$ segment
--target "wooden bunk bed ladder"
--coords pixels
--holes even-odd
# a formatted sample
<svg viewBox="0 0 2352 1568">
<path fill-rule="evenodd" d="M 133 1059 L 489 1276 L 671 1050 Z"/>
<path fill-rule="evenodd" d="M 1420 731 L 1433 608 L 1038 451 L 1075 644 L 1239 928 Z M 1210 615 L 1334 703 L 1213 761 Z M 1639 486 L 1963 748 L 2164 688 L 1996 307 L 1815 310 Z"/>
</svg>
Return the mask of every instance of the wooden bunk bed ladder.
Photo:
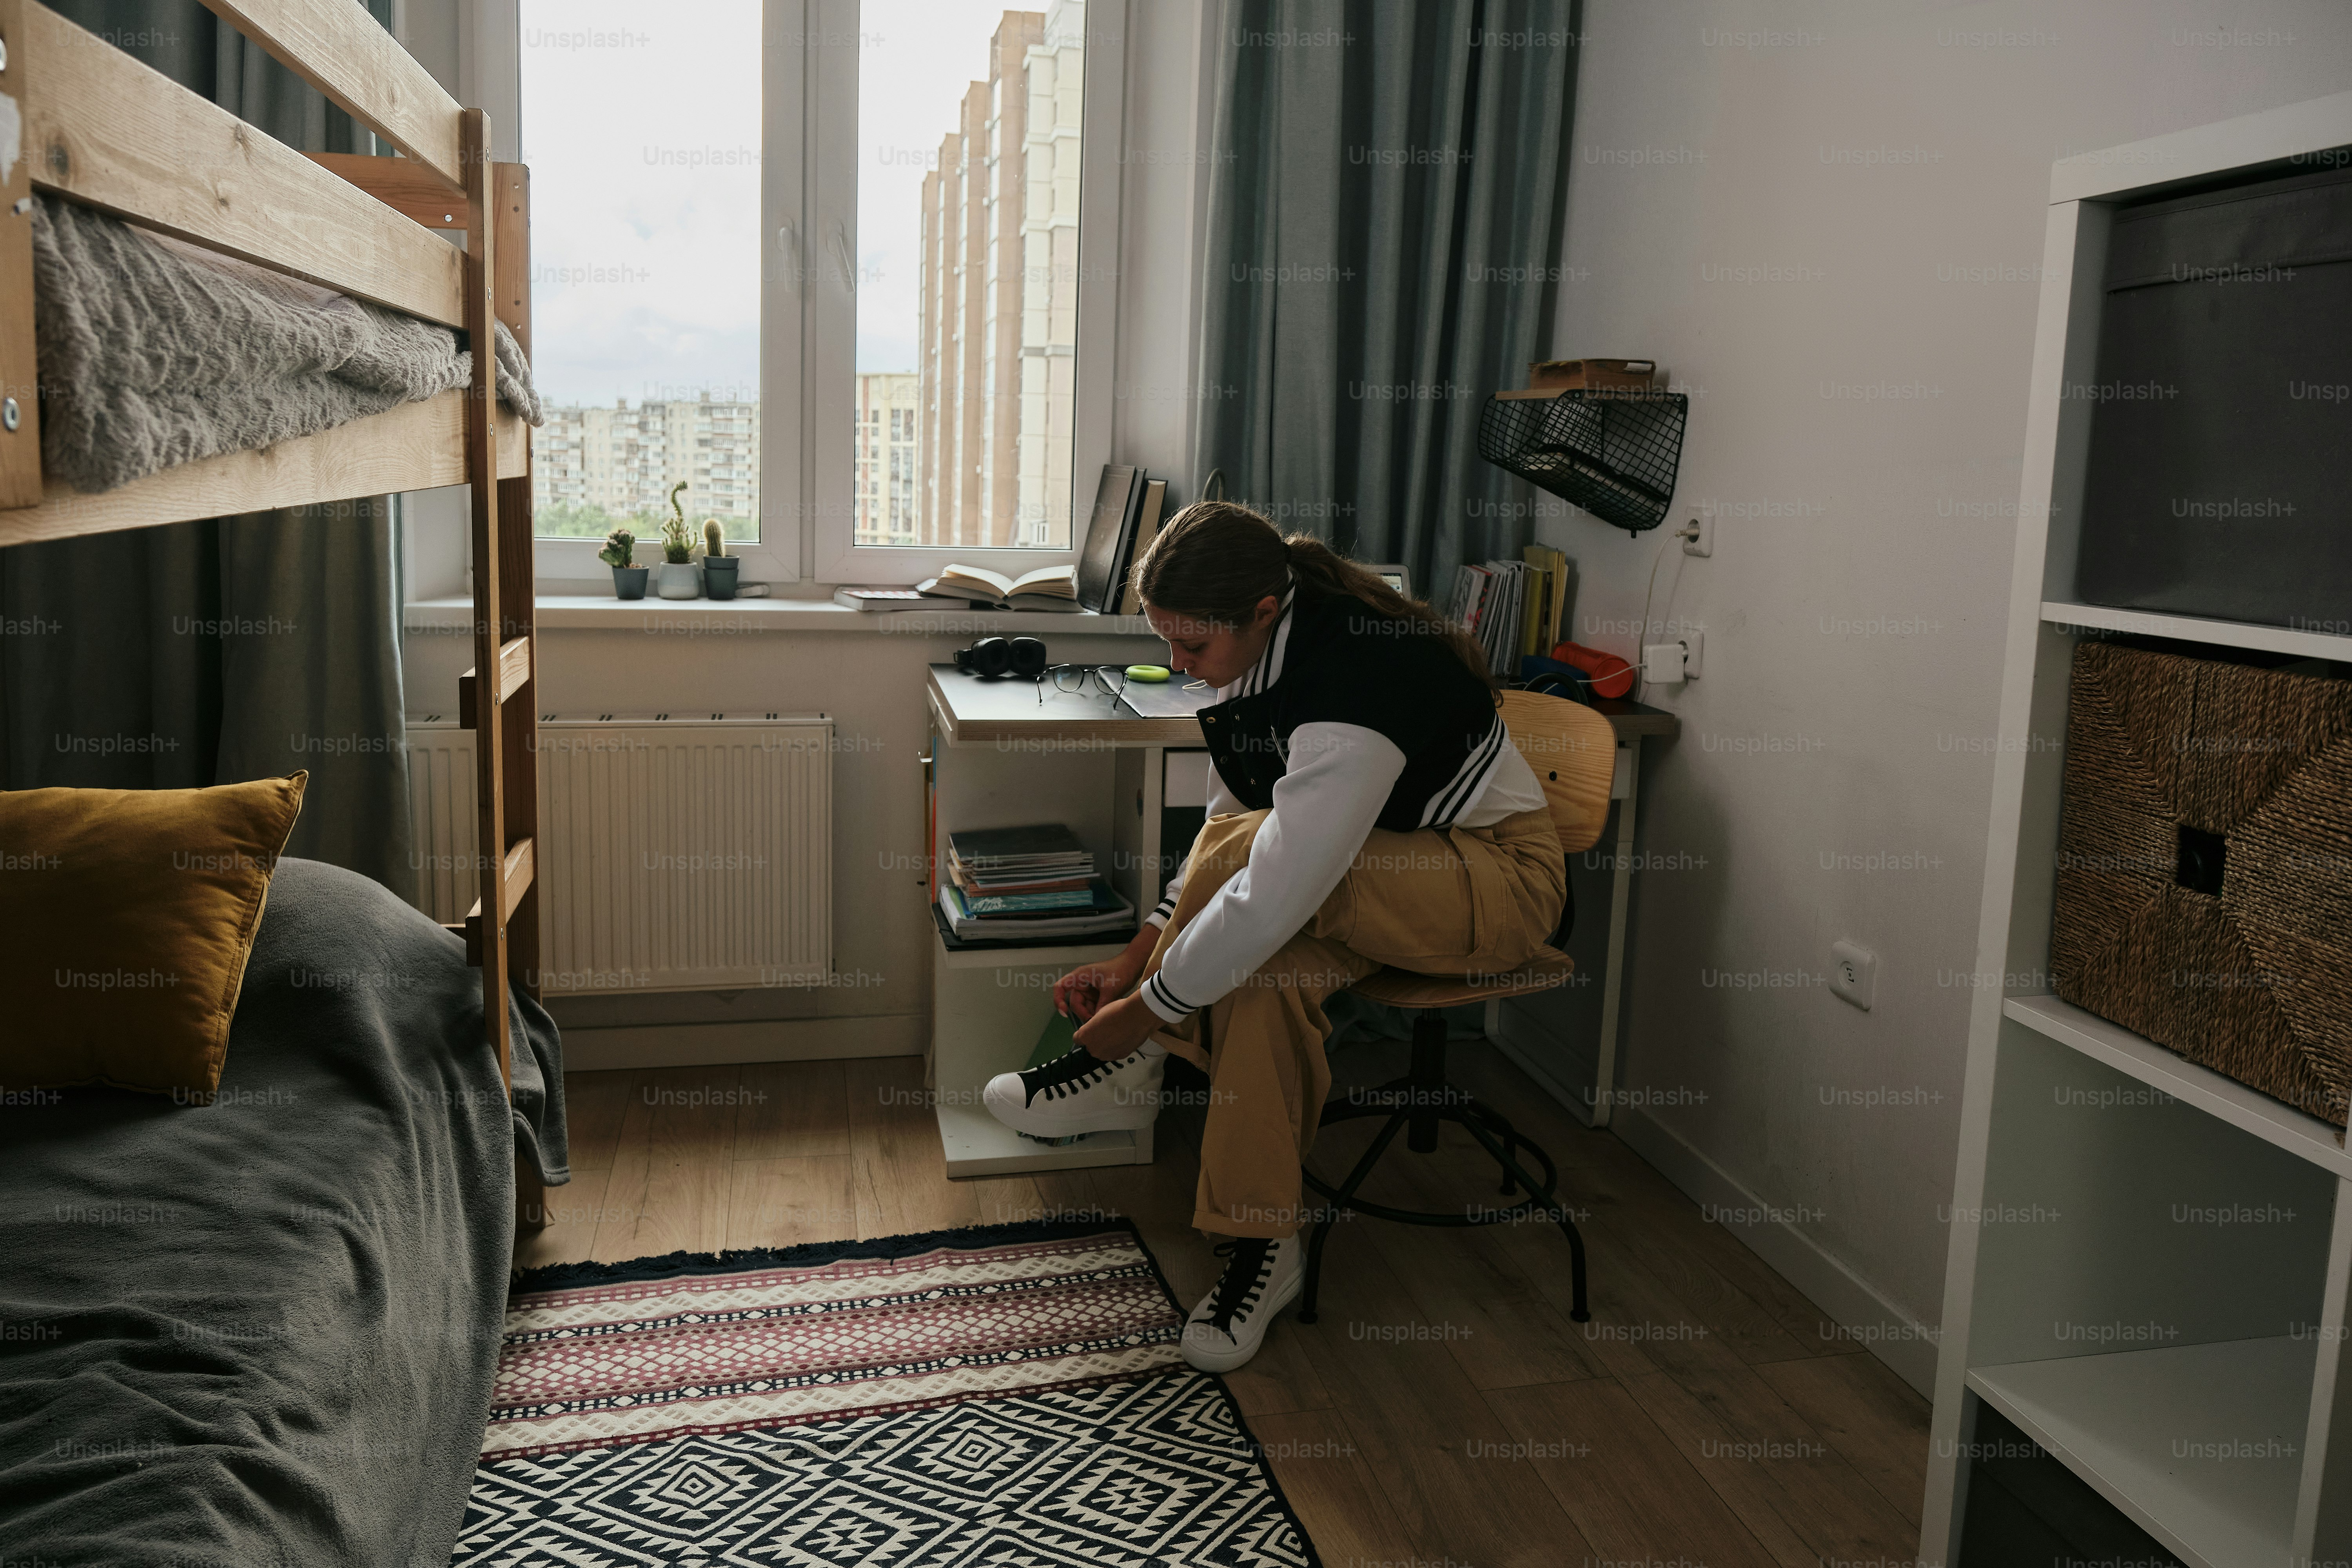
<svg viewBox="0 0 2352 1568">
<path fill-rule="evenodd" d="M 480 858 L 481 894 L 465 923 L 469 957 L 482 971 L 486 1026 L 504 1079 L 511 1089 L 511 1048 L 506 997 L 510 984 L 537 999 L 541 947 L 536 847 L 538 806 L 532 488 L 527 466 L 520 478 L 494 479 L 499 472 L 494 321 L 503 321 L 529 353 L 528 174 L 520 165 L 492 163 L 488 116 L 467 109 L 460 119 L 459 154 L 467 205 L 466 325 L 473 354 L 467 430 L 473 562 L 475 666 L 460 679 L 460 717 L 475 733 L 478 844 L 499 848 Z M 543 1193 L 528 1163 L 518 1161 L 518 1218 L 530 1226 L 546 1224 Z"/>
<path fill-rule="evenodd" d="M 498 848 L 481 856 L 481 895 L 467 921 L 468 948 L 483 970 L 486 1023 L 504 1076 L 511 1082 L 506 988 L 510 980 L 537 994 L 536 752 L 531 742 L 534 684 L 530 480 L 475 481 L 470 495 L 475 604 L 475 667 L 461 682 L 460 714 L 476 733 L 479 844 Z M 527 326 L 528 253 L 522 182 L 500 179 L 488 156 L 488 123 L 483 110 L 467 109 L 461 119 L 459 153 L 467 202 L 466 310 L 474 375 L 467 400 L 467 468 L 478 477 L 499 473 L 494 321 L 505 314 Z"/>
</svg>

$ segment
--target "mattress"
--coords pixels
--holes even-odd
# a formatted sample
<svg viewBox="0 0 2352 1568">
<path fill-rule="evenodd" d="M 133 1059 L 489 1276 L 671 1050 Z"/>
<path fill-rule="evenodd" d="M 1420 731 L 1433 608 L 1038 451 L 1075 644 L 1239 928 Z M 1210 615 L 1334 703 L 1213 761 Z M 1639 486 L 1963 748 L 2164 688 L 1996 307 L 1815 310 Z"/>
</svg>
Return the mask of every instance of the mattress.
<svg viewBox="0 0 2352 1568">
<path fill-rule="evenodd" d="M 105 1089 L 26 1092 L 0 1111 L 0 1540 L 9 1562 L 247 1568 L 266 1564 L 446 1564 L 460 1524 L 487 1416 L 510 1267 L 517 1150 L 553 1184 L 568 1180 L 557 1031 L 536 1005 L 515 1002 L 511 1108 L 482 1027 L 480 984 L 457 939 L 370 879 L 312 861 L 280 862 L 243 984 L 216 1100 L 208 1107 Z"/>
<path fill-rule="evenodd" d="M 35 197 L 33 243 L 44 474 L 89 494 L 108 490 L 177 464 L 308 436 L 470 384 L 473 361 L 455 331 L 158 235 L 78 204 L 42 195 Z M 496 325 L 497 380 L 500 399 L 534 426 L 544 421 L 526 358 L 503 323 Z"/>
</svg>

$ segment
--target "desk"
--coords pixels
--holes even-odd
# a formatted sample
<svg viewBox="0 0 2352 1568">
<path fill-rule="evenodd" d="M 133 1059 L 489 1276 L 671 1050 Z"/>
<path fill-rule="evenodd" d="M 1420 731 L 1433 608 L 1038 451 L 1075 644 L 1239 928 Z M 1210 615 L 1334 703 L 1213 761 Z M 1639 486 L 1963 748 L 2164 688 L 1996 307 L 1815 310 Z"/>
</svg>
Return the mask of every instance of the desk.
<svg viewBox="0 0 2352 1568">
<path fill-rule="evenodd" d="M 949 832 L 1060 820 L 1071 827 L 1119 893 L 1145 913 L 1156 903 L 1177 858 L 1162 850 L 1163 810 L 1194 805 L 1206 758 L 1197 719 L 1139 719 L 1094 689 L 1076 695 L 1017 679 L 983 680 L 950 665 L 932 665 L 925 681 L 929 744 L 926 759 L 940 843 Z M 1023 1066 L 1052 1011 L 1051 984 L 1072 967 L 1117 955 L 1129 937 L 1031 947 L 952 946 L 933 921 L 933 1020 L 926 1066 L 950 1177 L 1150 1162 L 1153 1131 L 1102 1132 L 1060 1147 L 1024 1139 L 989 1115 L 979 1096 L 990 1077 Z M 1674 734 L 1678 723 L 1671 712 L 1621 700 L 1597 704 L 1617 731 L 1616 826 L 1602 980 L 1601 1074 L 1612 1075 L 1631 874 L 1640 742 L 1644 736 Z M 1583 1100 L 1553 1071 L 1538 1071 L 1538 1079 L 1582 1115 L 1596 1100 L 1605 1121 L 1607 1094 Z M 1501 1039 L 1522 1021 L 1489 1011 L 1489 1033 L 1516 1058 L 1531 1047 Z M 1598 910 L 1580 908 L 1580 930 L 1595 929 Z"/>
</svg>

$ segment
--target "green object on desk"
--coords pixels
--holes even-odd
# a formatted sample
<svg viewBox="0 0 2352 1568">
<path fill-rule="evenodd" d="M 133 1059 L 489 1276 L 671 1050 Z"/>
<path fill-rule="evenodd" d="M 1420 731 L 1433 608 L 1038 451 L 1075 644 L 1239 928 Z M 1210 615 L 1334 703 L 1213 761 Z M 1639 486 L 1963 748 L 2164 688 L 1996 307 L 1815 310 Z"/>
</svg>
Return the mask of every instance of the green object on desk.
<svg viewBox="0 0 2352 1568">
<path fill-rule="evenodd" d="M 1171 671 L 1165 667 L 1154 665 L 1132 665 L 1126 668 L 1125 674 L 1129 679 L 1149 683 L 1165 682 L 1171 679 Z"/>
</svg>

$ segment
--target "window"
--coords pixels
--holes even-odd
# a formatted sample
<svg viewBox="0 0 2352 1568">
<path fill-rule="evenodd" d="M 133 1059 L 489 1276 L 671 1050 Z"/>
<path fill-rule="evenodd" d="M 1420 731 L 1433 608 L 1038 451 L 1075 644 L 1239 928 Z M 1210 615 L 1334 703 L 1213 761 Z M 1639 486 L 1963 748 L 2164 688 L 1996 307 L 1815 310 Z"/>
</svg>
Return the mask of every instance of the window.
<svg viewBox="0 0 2352 1568">
<path fill-rule="evenodd" d="M 603 0 L 520 0 L 521 135 L 533 179 L 534 366 L 551 416 L 536 440 L 541 578 L 600 577 L 593 549 L 615 521 L 629 524 L 651 559 L 671 487 L 683 479 L 688 522 L 716 516 L 757 579 L 916 582 L 954 559 L 1021 570 L 1074 553 L 1073 521 L 1108 453 L 1124 0 L 1052 0 L 1040 11 L 977 0 L 709 0 L 667 8 Z"/>
<path fill-rule="evenodd" d="M 801 261 L 799 395 L 807 411 L 803 498 L 813 569 L 821 581 L 914 582 L 954 559 L 1022 571 L 1075 552 L 1074 520 L 1108 456 L 1126 0 L 1053 0 L 1034 10 L 975 0 L 810 0 L 804 45 L 810 187 L 793 241 Z"/>
<path fill-rule="evenodd" d="M 763 543 L 756 461 L 761 363 L 760 198 L 763 128 L 759 44 L 763 27 L 762 0 L 699 0 L 694 6 L 650 7 L 611 0 L 521 0 L 518 14 L 523 158 L 532 167 L 534 373 L 549 415 L 535 441 L 534 497 L 541 537 L 592 541 L 583 550 L 541 552 L 565 563 L 547 575 L 593 575 L 594 547 L 614 526 L 628 527 L 640 540 L 640 559 L 653 558 L 674 486 L 694 536 L 709 518 L 746 553 Z"/>
</svg>

